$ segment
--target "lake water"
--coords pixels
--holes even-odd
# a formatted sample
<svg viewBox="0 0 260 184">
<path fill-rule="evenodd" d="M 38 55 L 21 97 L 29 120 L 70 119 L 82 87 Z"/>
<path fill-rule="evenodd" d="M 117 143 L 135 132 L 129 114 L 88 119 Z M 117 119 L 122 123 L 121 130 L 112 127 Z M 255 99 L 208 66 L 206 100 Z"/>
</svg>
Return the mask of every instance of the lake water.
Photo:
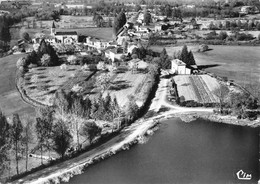
<svg viewBox="0 0 260 184">
<path fill-rule="evenodd" d="M 203 120 L 198 120 L 188 123 L 183 122 L 179 119 L 173 119 L 162 122 L 158 131 L 144 144 L 140 144 L 133 146 L 130 150 L 121 152 L 107 159 L 87 168 L 84 174 L 73 177 L 69 183 L 74 184 L 82 183 L 97 184 L 149 184 L 196 183 L 200 184 L 205 183 L 207 184 L 212 183 L 257 183 L 259 172 L 258 160 L 259 156 L 259 138 L 258 129 L 215 123 Z M 237 180 L 236 173 L 241 169 L 248 174 L 252 174 L 252 179 L 248 181 Z"/>
</svg>

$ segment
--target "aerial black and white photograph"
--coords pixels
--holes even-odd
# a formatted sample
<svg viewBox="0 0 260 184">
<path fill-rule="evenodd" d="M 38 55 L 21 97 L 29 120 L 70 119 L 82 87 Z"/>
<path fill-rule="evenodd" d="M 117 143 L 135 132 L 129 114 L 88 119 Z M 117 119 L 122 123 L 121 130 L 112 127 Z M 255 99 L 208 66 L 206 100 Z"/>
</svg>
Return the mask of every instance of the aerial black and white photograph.
<svg viewBox="0 0 260 184">
<path fill-rule="evenodd" d="M 260 49 L 260 0 L 0 0 L 0 184 L 173 184 L 260 184 Z"/>
</svg>

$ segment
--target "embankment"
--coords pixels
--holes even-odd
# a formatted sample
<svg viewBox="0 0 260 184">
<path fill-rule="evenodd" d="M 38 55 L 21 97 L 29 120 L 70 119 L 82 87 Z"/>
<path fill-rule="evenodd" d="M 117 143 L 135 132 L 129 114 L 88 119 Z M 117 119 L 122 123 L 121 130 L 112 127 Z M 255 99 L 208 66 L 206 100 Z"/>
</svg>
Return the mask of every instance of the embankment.
<svg viewBox="0 0 260 184">
<path fill-rule="evenodd" d="M 104 144 L 100 147 L 87 153 L 85 153 L 76 158 L 72 159 L 48 168 L 44 169 L 43 170 L 28 176 L 24 178 L 13 182 L 14 183 L 38 183 L 36 184 L 43 183 L 56 183 L 65 182 L 75 175 L 81 174 L 84 170 L 88 166 L 102 160 L 115 154 L 120 151 L 129 149 L 129 147 L 139 142 L 143 136 L 152 134 L 153 130 L 157 130 L 154 128 L 158 125 L 159 121 L 158 121 L 153 118 L 143 121 L 139 121 L 134 123 L 129 127 L 125 128 L 120 135 L 116 136 L 115 138 Z"/>
</svg>

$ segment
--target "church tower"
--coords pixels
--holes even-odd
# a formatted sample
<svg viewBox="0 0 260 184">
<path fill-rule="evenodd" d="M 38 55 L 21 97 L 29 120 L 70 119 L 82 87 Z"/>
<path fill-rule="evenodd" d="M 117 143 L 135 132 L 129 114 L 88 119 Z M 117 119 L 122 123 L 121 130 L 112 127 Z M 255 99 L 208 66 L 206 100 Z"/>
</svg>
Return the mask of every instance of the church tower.
<svg viewBox="0 0 260 184">
<path fill-rule="evenodd" d="M 55 32 L 56 25 L 55 27 L 54 20 L 51 28 L 51 35 L 54 36 L 56 31 Z"/>
</svg>

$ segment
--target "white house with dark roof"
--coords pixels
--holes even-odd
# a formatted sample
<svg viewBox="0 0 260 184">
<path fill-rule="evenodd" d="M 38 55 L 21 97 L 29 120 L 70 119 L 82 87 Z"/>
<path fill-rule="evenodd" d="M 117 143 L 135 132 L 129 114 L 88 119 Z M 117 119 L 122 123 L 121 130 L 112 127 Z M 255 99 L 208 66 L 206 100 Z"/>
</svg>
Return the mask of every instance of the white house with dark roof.
<svg viewBox="0 0 260 184">
<path fill-rule="evenodd" d="M 191 73 L 191 69 L 187 68 L 185 63 L 182 61 L 178 59 L 175 59 L 171 61 L 171 68 L 172 72 L 177 74 L 184 75 L 190 75 Z"/>
<path fill-rule="evenodd" d="M 101 40 L 97 38 L 87 37 L 86 40 L 85 46 L 86 45 L 92 49 L 102 50 L 108 47 L 109 45 L 110 47 L 110 43 L 106 41 Z"/>
</svg>

